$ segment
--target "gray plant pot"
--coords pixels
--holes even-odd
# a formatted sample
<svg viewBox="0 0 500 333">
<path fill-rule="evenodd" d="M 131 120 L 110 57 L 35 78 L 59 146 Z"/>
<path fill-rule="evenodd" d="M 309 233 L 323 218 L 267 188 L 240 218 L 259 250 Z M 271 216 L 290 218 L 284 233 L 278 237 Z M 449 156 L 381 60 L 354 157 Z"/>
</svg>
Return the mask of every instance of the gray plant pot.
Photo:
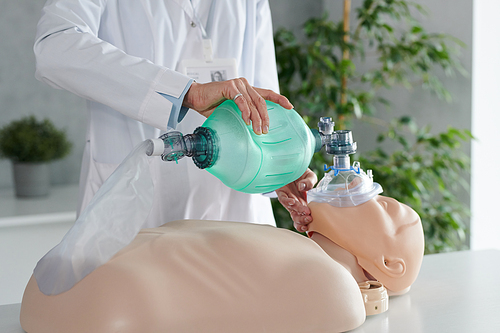
<svg viewBox="0 0 500 333">
<path fill-rule="evenodd" d="M 13 171 L 15 187 L 15 192 L 17 197 L 35 197 L 48 195 L 50 190 L 50 176 L 48 163 L 25 163 L 13 162 Z"/>
</svg>

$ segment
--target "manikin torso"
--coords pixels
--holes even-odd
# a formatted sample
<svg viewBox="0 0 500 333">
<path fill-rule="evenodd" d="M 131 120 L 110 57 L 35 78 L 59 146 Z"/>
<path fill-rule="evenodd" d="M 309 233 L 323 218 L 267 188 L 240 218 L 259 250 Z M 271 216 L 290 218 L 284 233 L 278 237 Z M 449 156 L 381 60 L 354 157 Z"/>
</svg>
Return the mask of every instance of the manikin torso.
<svg viewBox="0 0 500 333">
<path fill-rule="evenodd" d="M 289 231 L 268 226 L 232 222 L 187 220 L 168 223 L 158 228 L 143 230 L 132 243 L 121 251 L 107 263 L 94 271 L 68 291 L 56 296 L 45 296 L 38 289 L 35 278 L 31 279 L 26 289 L 21 310 L 21 324 L 28 333 L 57 332 L 285 332 L 340 332 L 359 327 L 365 320 L 365 310 L 358 282 L 368 280 L 356 257 L 318 232 L 313 232 L 310 239 Z M 314 219 L 311 229 L 316 229 L 315 225 L 332 222 L 322 219 L 330 213 L 328 205 L 311 205 Z"/>
<path fill-rule="evenodd" d="M 21 314 L 22 327 L 29 333 L 48 332 L 239 332 L 339 332 L 354 328 L 364 323 L 365 311 L 357 282 L 342 265 L 333 260 L 312 240 L 292 232 L 272 227 L 241 223 L 191 220 L 171 222 L 159 228 L 144 229 L 131 244 L 116 255 L 113 259 L 90 274 L 68 291 L 56 296 L 45 296 L 38 289 L 35 278 L 31 279 L 25 292 Z"/>
</svg>

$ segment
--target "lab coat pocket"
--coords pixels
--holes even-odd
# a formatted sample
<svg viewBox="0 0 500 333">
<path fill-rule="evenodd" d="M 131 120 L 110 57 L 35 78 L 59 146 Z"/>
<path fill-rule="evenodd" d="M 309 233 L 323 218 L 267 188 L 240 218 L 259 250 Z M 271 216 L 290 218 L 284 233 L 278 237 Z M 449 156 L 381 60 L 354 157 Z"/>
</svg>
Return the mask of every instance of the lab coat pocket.
<svg viewBox="0 0 500 333">
<path fill-rule="evenodd" d="M 109 163 L 105 163 L 97 162 L 91 158 L 87 176 L 87 181 L 83 184 L 84 187 L 82 196 L 80 212 L 86 207 L 97 191 L 102 185 L 107 178 L 112 174 L 119 164 Z"/>
</svg>

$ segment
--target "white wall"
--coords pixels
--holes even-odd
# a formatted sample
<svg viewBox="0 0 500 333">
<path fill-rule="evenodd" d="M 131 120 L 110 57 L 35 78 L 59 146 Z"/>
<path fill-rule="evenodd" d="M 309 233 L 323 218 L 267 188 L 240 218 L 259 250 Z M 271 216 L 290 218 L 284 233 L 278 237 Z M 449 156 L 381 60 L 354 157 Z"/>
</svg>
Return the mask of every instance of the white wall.
<svg viewBox="0 0 500 333">
<path fill-rule="evenodd" d="M 281 27 L 285 27 L 296 33 L 300 31 L 304 22 L 310 17 L 316 16 L 321 16 L 323 12 L 323 0 L 310 0 L 306 1 L 300 0 L 269 0 L 273 21 L 273 28 L 276 30 Z"/>
<path fill-rule="evenodd" d="M 473 27 L 474 32 L 473 55 L 473 67 L 472 130 L 477 139 L 472 146 L 472 195 L 471 206 L 472 212 L 471 249 L 482 249 L 493 248 L 500 249 L 500 218 L 496 211 L 496 207 L 498 203 L 500 184 L 500 174 L 497 170 L 500 165 L 500 155 L 499 151 L 500 143 L 500 63 L 499 59 L 500 51 L 500 22 L 498 18 L 500 11 L 500 2 L 487 0 L 475 0 L 473 10 L 474 14 Z"/>
<path fill-rule="evenodd" d="M 80 164 L 84 144 L 86 116 L 84 101 L 78 97 L 67 92 L 54 89 L 34 79 L 35 64 L 33 50 L 36 27 L 45 0 L 0 0 L 0 127 L 15 119 L 33 114 L 40 118 L 49 118 L 59 127 L 65 129 L 74 145 L 73 151 L 69 157 L 63 160 L 52 163 L 51 176 L 53 184 L 78 183 Z M 0 188 L 12 187 L 12 178 L 10 161 L 0 158 Z"/>
</svg>

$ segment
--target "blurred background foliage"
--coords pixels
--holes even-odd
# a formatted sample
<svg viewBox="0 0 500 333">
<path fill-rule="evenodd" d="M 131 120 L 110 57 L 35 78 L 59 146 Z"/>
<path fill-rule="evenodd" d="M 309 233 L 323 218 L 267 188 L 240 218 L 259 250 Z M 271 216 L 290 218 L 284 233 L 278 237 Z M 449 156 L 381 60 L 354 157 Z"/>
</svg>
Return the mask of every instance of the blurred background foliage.
<svg viewBox="0 0 500 333">
<path fill-rule="evenodd" d="M 354 122 L 370 123 L 379 129 L 376 139 L 378 148 L 353 158 L 360 161 L 363 168 L 373 170 L 375 181 L 381 184 L 384 189 L 383 195 L 389 196 L 409 205 L 421 216 L 426 240 L 426 253 L 432 253 L 466 249 L 468 208 L 456 197 L 460 192 L 468 190 L 467 176 L 470 168 L 469 158 L 460 147 L 473 137 L 469 131 L 450 127 L 444 133 L 432 134 L 429 124 L 417 124 L 411 115 L 385 120 L 376 112 L 390 108 L 391 101 L 381 97 L 380 90 L 400 86 L 410 89 L 419 85 L 442 100 L 451 101 L 452 97 L 437 76 L 438 71 L 443 71 L 447 75 L 466 74 L 459 62 L 460 50 L 464 46 L 461 41 L 447 34 L 427 32 L 415 17 L 427 14 L 425 8 L 409 1 L 387 0 L 364 0 L 361 6 L 351 13 L 351 0 L 344 0 L 344 10 L 342 22 L 332 22 L 326 13 L 322 18 L 310 18 L 303 26 L 303 36 L 297 36 L 287 29 L 279 29 L 275 35 L 275 44 L 281 93 L 290 98 L 295 107 L 310 127 L 315 128 L 320 117 L 327 116 L 335 121 L 335 130 L 350 128 Z M 293 224 L 288 213 L 275 198 L 273 205 L 278 227 L 293 229 Z M 310 166 L 320 180 L 324 173 L 323 164 L 331 164 L 331 157 L 316 153 Z M 360 70 L 368 52 L 376 55 L 376 65 L 364 70 Z"/>
<path fill-rule="evenodd" d="M 39 121 L 35 116 L 31 115 L 11 122 L 0 129 L 0 157 L 5 157 L 10 159 L 14 162 L 25 163 L 44 163 L 63 158 L 69 154 L 73 145 L 68 139 L 66 132 L 57 128 L 48 118 Z"/>
</svg>

